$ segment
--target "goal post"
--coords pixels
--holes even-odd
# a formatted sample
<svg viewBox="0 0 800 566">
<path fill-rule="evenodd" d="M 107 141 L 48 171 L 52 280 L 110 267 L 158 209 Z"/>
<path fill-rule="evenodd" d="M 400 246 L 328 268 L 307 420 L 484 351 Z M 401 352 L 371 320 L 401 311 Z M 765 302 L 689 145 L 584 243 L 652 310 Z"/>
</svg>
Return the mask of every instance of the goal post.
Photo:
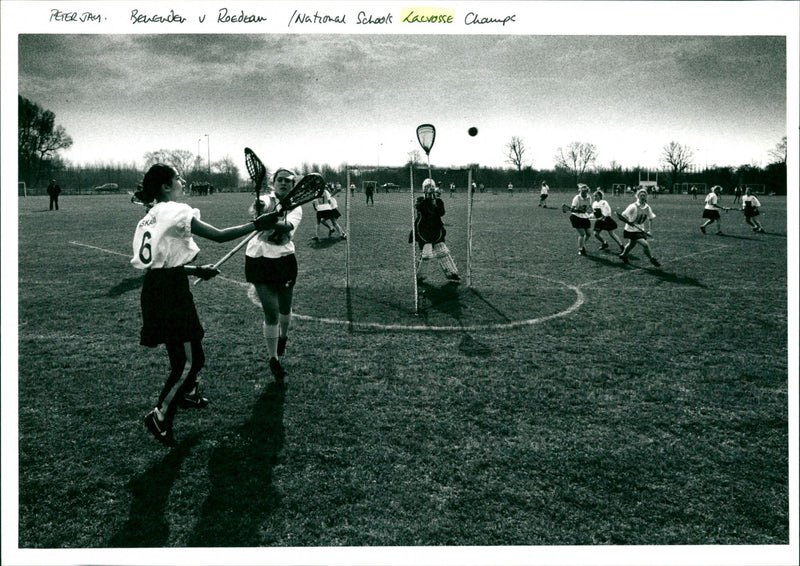
<svg viewBox="0 0 800 566">
<path fill-rule="evenodd" d="M 27 196 L 27 189 L 26 184 L 27 183 L 19 181 L 21 182 L 18 182 L 18 196 L 28 197 Z"/>
</svg>

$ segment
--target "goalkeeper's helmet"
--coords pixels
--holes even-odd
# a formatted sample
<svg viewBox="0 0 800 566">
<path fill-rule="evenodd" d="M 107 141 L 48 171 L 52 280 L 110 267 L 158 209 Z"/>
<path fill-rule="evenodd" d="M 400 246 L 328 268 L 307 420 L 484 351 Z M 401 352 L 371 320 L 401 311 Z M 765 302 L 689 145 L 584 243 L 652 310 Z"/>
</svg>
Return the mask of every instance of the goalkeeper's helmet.
<svg viewBox="0 0 800 566">
<path fill-rule="evenodd" d="M 436 184 L 432 179 L 428 178 L 423 181 L 422 186 L 423 192 L 427 194 L 434 193 L 436 190 Z"/>
</svg>

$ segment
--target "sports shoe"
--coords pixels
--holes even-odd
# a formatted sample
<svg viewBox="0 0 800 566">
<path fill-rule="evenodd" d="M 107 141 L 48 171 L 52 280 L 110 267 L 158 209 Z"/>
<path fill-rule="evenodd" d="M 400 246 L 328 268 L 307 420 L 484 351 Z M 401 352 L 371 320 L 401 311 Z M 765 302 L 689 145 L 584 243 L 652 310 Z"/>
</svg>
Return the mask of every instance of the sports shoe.
<svg viewBox="0 0 800 566">
<path fill-rule="evenodd" d="M 761 233 L 766 233 L 764 229 L 763 230 L 763 226 L 761 229 L 760 227 L 758 231 Z"/>
<path fill-rule="evenodd" d="M 334 234 L 336 230 L 331 228 L 330 230 L 329 228 L 329 237 L 332 237 Z"/>
<path fill-rule="evenodd" d="M 662 265 L 656 259 L 651 257 L 650 260 L 651 264 L 656 267 L 660 267 Z"/>
<path fill-rule="evenodd" d="M 460 276 L 457 274 L 450 274 L 445 277 L 450 281 L 460 281 Z"/>
<path fill-rule="evenodd" d="M 701 226 L 700 229 L 703 234 L 706 234 L 706 230 L 704 226 Z"/>
<path fill-rule="evenodd" d="M 154 410 L 147 414 L 144 420 L 144 423 L 146 427 L 158 441 L 168 446 L 174 446 L 176 443 L 173 436 L 171 428 L 167 425 L 166 421 L 159 421 L 157 417 L 154 408 Z"/>
<path fill-rule="evenodd" d="M 628 264 L 629 262 L 628 257 L 622 254 L 621 253 L 618 257 L 621 259 L 624 264 Z"/>
<path fill-rule="evenodd" d="M 578 254 L 584 256 L 588 255 L 586 250 L 584 249 L 586 248 L 581 248 L 580 250 L 579 248 Z"/>
<path fill-rule="evenodd" d="M 209 403 L 208 399 L 200 395 L 199 389 L 195 388 L 193 392 L 187 393 L 180 398 L 179 405 L 182 408 L 194 408 L 201 409 L 207 407 Z"/>
<path fill-rule="evenodd" d="M 607 242 L 603 242 L 600 248 L 598 249 L 603 250 L 610 248 Z"/>
<path fill-rule="evenodd" d="M 345 240 L 347 239 L 347 235 L 346 233 L 342 233 L 340 238 L 342 239 L 340 240 Z"/>
<path fill-rule="evenodd" d="M 277 354 L 280 358 L 285 352 L 286 346 L 288 338 L 289 337 L 279 337 L 278 339 L 277 350 Z"/>
<path fill-rule="evenodd" d="M 281 365 L 278 359 L 273 357 L 269 362 L 270 369 L 274 377 L 276 382 L 283 383 L 286 373 L 284 369 Z"/>
</svg>

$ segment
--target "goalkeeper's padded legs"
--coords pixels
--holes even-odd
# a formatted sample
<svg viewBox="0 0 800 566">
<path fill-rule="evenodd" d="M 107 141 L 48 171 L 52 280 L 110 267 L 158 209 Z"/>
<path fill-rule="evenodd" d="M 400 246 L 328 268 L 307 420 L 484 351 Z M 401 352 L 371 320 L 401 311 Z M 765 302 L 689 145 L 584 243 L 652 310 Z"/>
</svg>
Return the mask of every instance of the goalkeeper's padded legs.
<svg viewBox="0 0 800 566">
<path fill-rule="evenodd" d="M 458 275 L 458 270 L 456 265 L 448 248 L 444 242 L 441 242 L 434 245 L 433 250 L 441 269 L 447 276 Z"/>
</svg>

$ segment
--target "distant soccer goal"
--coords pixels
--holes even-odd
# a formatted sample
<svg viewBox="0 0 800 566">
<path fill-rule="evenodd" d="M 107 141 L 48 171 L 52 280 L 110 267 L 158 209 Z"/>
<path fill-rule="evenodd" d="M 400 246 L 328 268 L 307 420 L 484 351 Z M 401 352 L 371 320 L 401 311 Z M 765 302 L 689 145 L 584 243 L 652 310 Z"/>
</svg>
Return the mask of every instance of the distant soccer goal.
<svg viewBox="0 0 800 566">
<path fill-rule="evenodd" d="M 697 189 L 697 194 L 706 194 L 707 190 L 707 183 L 676 183 L 675 186 L 676 190 L 680 193 L 690 194 L 691 188 L 694 187 Z"/>
<path fill-rule="evenodd" d="M 28 197 L 27 196 L 27 192 L 26 183 L 24 182 L 18 182 L 18 196 Z"/>
</svg>

